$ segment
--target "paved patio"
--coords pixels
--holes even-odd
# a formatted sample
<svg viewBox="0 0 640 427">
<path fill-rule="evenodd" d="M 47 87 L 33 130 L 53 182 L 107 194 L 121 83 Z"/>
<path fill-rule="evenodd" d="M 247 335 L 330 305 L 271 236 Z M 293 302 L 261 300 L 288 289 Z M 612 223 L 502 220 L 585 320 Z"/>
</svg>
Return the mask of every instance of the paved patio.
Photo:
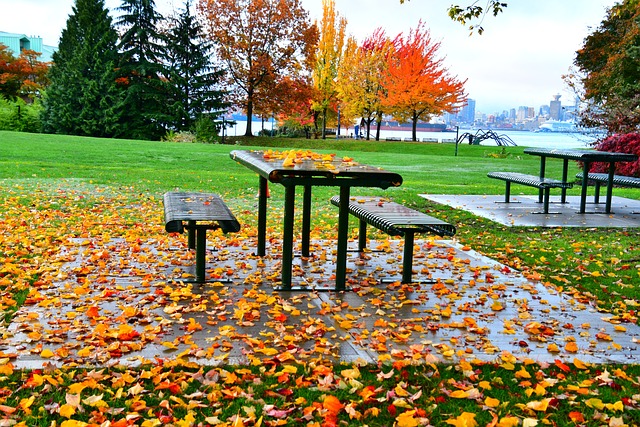
<svg viewBox="0 0 640 427">
<path fill-rule="evenodd" d="M 294 279 L 308 291 L 277 292 L 281 249 L 272 242 L 264 259 L 253 256 L 254 241 L 212 240 L 209 245 L 221 245 L 207 254 L 207 273 L 212 279 L 210 284 L 188 284 L 195 271 L 194 255 L 185 249 L 185 236 L 166 238 L 139 243 L 99 237 L 70 241 L 48 278 L 38 285 L 0 340 L 0 357 L 10 357 L 17 368 L 37 368 L 51 365 L 107 366 L 120 363 L 134 365 L 150 360 L 183 357 L 205 364 L 246 364 L 259 360 L 311 362 L 318 359 L 370 363 L 403 358 L 418 362 L 454 362 L 461 359 L 495 360 L 505 352 L 523 358 L 546 361 L 579 359 L 586 362 L 637 362 L 640 355 L 640 327 L 614 315 L 599 312 L 585 299 L 563 295 L 531 276 L 527 277 L 452 241 L 416 241 L 413 285 L 401 285 L 401 241 L 371 242 L 370 247 L 382 252 L 351 253 L 348 259 L 350 292 L 314 291 L 318 287 L 331 287 L 333 266 L 332 242 L 315 242 L 313 258 L 295 258 Z"/>
</svg>

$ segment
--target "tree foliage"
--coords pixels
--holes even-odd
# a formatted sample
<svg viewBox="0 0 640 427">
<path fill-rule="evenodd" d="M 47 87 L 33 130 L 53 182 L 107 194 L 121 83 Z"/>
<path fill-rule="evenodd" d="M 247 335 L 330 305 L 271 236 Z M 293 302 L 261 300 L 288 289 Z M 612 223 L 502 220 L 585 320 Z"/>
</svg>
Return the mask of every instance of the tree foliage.
<svg viewBox="0 0 640 427">
<path fill-rule="evenodd" d="M 486 4 L 484 6 L 478 5 L 479 0 L 475 0 L 470 5 L 464 6 L 453 4 L 448 8 L 448 14 L 449 18 L 463 25 L 469 25 L 468 28 L 471 33 L 478 32 L 478 34 L 482 34 L 484 30 L 482 23 L 486 15 L 490 13 L 494 16 L 496 16 L 504 10 L 508 6 L 507 2 L 503 2 L 495 0 L 486 0 Z M 406 0 L 400 0 L 401 5 Z"/>
<path fill-rule="evenodd" d="M 444 112 L 452 112 L 463 105 L 466 100 L 464 89 L 465 81 L 461 81 L 455 76 L 450 75 L 438 53 L 440 43 L 432 41 L 430 33 L 421 21 L 416 29 L 411 29 L 407 36 L 401 34 L 394 39 L 392 47 L 387 56 L 387 66 L 383 81 L 385 96 L 382 101 L 384 107 L 400 122 L 412 122 L 413 126 L 412 133 L 413 140 L 416 141 L 417 121 L 422 120 L 427 121 L 434 115 L 438 115 Z"/>
<path fill-rule="evenodd" d="M 588 127 L 605 127 L 610 133 L 623 132 L 632 132 L 640 127 L 640 29 L 637 24 L 640 19 L 640 3 L 636 0 L 627 0 L 610 8 L 606 16 L 596 30 L 585 38 L 583 46 L 576 54 L 575 63 L 582 75 L 581 81 L 588 106 L 581 116 L 582 124 Z"/>
<path fill-rule="evenodd" d="M 117 10 L 121 13 L 116 24 L 122 32 L 118 46 L 120 53 L 119 73 L 118 82 L 125 89 L 124 106 L 120 129 L 120 136 L 139 139 L 159 139 L 165 132 L 166 97 L 167 93 L 164 82 L 167 71 L 163 61 L 165 54 L 165 39 L 158 29 L 163 17 L 155 11 L 155 0 L 123 0 L 121 5 Z"/>
<path fill-rule="evenodd" d="M 221 110 L 226 107 L 223 98 L 225 93 L 218 87 L 223 75 L 223 71 L 215 68 L 211 62 L 209 55 L 212 49 L 211 42 L 204 37 L 202 26 L 191 13 L 191 0 L 186 0 L 184 9 L 175 17 L 169 19 L 169 30 L 167 34 L 167 42 L 166 57 L 168 69 L 168 82 L 167 86 L 168 94 L 166 101 L 168 107 L 166 118 L 167 126 L 171 129 L 179 131 L 187 131 L 192 130 L 196 120 L 206 115 L 219 115 Z"/>
<path fill-rule="evenodd" d="M 344 57 L 340 65 L 338 73 L 337 86 L 338 95 L 341 100 L 342 109 L 345 119 L 362 118 L 366 127 L 366 138 L 370 139 L 370 126 L 375 120 L 379 125 L 375 136 L 378 141 L 383 112 L 382 99 L 385 93 L 383 85 L 382 77 L 386 72 L 388 51 L 392 44 L 382 29 L 377 29 L 372 35 L 367 38 L 359 46 L 354 38 L 349 38 L 347 42 Z"/>
<path fill-rule="evenodd" d="M 51 82 L 44 100 L 43 123 L 45 132 L 104 137 L 115 136 L 121 109 L 120 94 L 115 83 L 115 70 L 117 58 L 117 35 L 103 0 L 76 0 L 73 12 L 69 17 L 60 39 L 58 51 L 53 55 L 53 64 L 49 74 Z"/>
<path fill-rule="evenodd" d="M 341 60 L 342 59 L 347 21 L 335 11 L 335 0 L 322 0 L 323 12 L 323 16 L 319 27 L 320 35 L 316 57 L 316 62 L 313 71 L 313 79 L 316 97 L 313 108 L 322 116 L 322 137 L 325 137 L 327 121 L 327 114 L 330 107 L 336 104 L 336 81 Z"/>
<path fill-rule="evenodd" d="M 264 100 L 272 96 L 280 81 L 285 77 L 291 78 L 305 69 L 313 52 L 317 39 L 317 29 L 309 22 L 308 14 L 302 6 L 300 0 L 200 0 L 199 5 L 208 35 L 214 43 L 218 57 L 225 63 L 228 79 L 232 92 L 232 101 L 248 115 L 246 136 L 252 136 L 251 118 L 254 113 L 254 107 Z"/>
<path fill-rule="evenodd" d="M 14 56 L 7 46 L 0 44 L 0 96 L 10 100 L 14 100 L 19 97 L 26 99 L 33 98 L 39 94 L 48 83 L 47 75 L 49 68 L 48 64 L 38 60 L 39 54 L 32 50 L 23 50 L 18 57 Z"/>
</svg>

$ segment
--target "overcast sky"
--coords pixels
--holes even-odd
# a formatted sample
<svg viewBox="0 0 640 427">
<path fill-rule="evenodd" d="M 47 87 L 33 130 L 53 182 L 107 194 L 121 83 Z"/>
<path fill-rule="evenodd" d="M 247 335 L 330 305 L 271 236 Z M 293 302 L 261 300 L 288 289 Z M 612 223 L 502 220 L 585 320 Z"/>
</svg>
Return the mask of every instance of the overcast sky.
<svg viewBox="0 0 640 427">
<path fill-rule="evenodd" d="M 470 98 L 475 99 L 477 111 L 492 113 L 521 106 L 538 107 L 549 102 L 556 93 L 562 94 L 563 104 L 573 104 L 572 98 L 562 80 L 562 75 L 568 73 L 577 49 L 581 48 L 584 38 L 600 24 L 608 8 L 616 4 L 617 0 L 506 0 L 509 6 L 498 17 L 488 16 L 483 23 L 485 34 L 469 36 L 469 31 L 461 25 L 450 21 L 447 15 L 447 8 L 454 0 L 410 0 L 401 5 L 398 0 L 336 0 L 336 10 L 347 19 L 347 32 L 361 40 L 380 27 L 390 36 L 409 31 L 422 20 L 430 30 L 433 39 L 441 42 L 440 53 L 451 73 L 466 81 L 466 90 Z M 41 36 L 47 45 L 56 45 L 75 0 L 0 0 L 0 31 L 20 33 L 32 36 Z M 301 0 L 312 20 L 321 19 L 322 0 Z M 154 0 L 162 14 L 170 12 L 174 6 L 181 7 L 184 0 Z M 107 7 L 114 8 L 120 4 L 120 0 L 106 0 Z M 460 0 L 454 3 L 470 4 L 473 0 Z"/>
</svg>

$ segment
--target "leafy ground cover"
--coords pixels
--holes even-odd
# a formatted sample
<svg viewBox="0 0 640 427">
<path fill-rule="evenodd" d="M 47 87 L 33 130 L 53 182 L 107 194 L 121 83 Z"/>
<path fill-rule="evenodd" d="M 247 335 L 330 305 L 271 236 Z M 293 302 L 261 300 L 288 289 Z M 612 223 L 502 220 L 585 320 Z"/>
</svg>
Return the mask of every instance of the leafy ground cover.
<svg viewBox="0 0 640 427">
<path fill-rule="evenodd" d="M 151 361 L 138 367 L 14 369 L 10 353 L 0 359 L 0 425 L 122 426 L 191 425 L 253 426 L 258 425 L 485 426 L 585 425 L 602 426 L 640 425 L 639 394 L 640 368 L 636 365 L 591 365 L 576 359 L 571 363 L 540 363 L 503 354 L 490 363 L 472 360 L 453 365 L 426 363 L 416 365 L 401 359 L 378 365 L 332 364 L 320 359 L 302 363 L 276 355 L 257 365 L 204 367 L 177 359 Z M 132 252 L 142 239 L 162 235 L 161 193 L 174 189 L 216 191 L 232 206 L 244 224 L 243 233 L 250 235 L 256 221 L 252 208 L 257 190 L 256 176 L 232 163 L 227 152 L 238 147 L 106 140 L 2 132 L 0 138 L 4 158 L 0 159 L 0 251 L 3 262 L 0 271 L 1 310 L 8 325 L 15 310 L 58 272 L 57 267 L 65 261 L 59 249 L 68 238 L 108 237 L 125 239 Z M 462 146 L 456 158 L 452 147 L 435 144 L 401 144 L 311 141 L 315 150 L 336 152 L 401 173 L 406 182 L 391 195 L 401 202 L 429 211 L 456 224 L 460 242 L 507 265 L 536 276 L 548 285 L 621 320 L 620 325 L 637 322 L 638 230 L 583 230 L 504 227 L 470 214 L 427 202 L 416 195 L 421 192 L 483 194 L 503 192 L 503 186 L 486 179 L 486 171 L 505 169 L 536 173 L 538 161 L 522 155 L 520 147 L 510 148 L 506 156 L 494 147 Z M 332 233 L 334 213 L 326 202 L 330 193 L 316 193 L 314 237 Z M 310 141 L 260 139 L 260 146 L 306 146 Z M 638 198 L 637 192 L 621 189 L 615 194 Z M 281 189 L 273 187 L 274 200 Z"/>
</svg>

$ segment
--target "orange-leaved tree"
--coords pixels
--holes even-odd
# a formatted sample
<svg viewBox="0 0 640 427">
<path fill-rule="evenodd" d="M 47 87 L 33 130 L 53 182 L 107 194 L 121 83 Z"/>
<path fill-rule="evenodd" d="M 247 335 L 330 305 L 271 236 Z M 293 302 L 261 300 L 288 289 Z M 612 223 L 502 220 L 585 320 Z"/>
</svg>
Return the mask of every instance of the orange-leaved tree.
<svg viewBox="0 0 640 427">
<path fill-rule="evenodd" d="M 382 29 L 377 29 L 371 36 L 367 38 L 358 46 L 354 38 L 350 37 L 347 41 L 345 52 L 338 71 L 337 88 L 338 94 L 345 117 L 352 118 L 362 118 L 366 127 L 366 138 L 370 139 L 370 125 L 377 120 L 378 126 L 375 139 L 379 141 L 380 125 L 383 114 L 383 107 L 381 101 L 384 95 L 381 77 L 386 72 L 387 56 L 387 51 L 391 46 L 390 41 Z"/>
<path fill-rule="evenodd" d="M 324 138 L 326 134 L 327 116 L 328 111 L 332 105 L 337 105 L 337 101 L 335 84 L 344 45 L 345 31 L 347 21 L 335 11 L 335 0 L 322 0 L 323 16 L 320 25 L 320 37 L 316 54 L 316 63 L 313 72 L 313 79 L 316 96 L 313 107 L 315 111 L 322 115 L 322 137 Z"/>
<path fill-rule="evenodd" d="M 199 0 L 198 9 L 203 19 L 209 36 L 213 42 L 218 56 L 225 64 L 233 103 L 247 114 L 246 136 L 252 136 L 251 119 L 258 99 L 272 96 L 278 82 L 285 76 L 293 76 L 302 71 L 309 62 L 307 58 L 313 54 L 317 41 L 317 28 L 310 23 L 307 12 L 302 6 L 300 0 Z"/>
<path fill-rule="evenodd" d="M 468 98 L 464 91 L 464 85 L 467 81 L 462 81 L 449 73 L 438 53 L 440 43 L 432 41 L 429 30 L 420 21 L 416 29 L 411 29 L 407 37 L 401 34 L 394 39 L 392 48 L 387 56 L 387 69 L 382 81 L 386 94 L 382 101 L 384 106 L 395 119 L 401 122 L 412 122 L 412 138 L 415 142 L 418 120 L 427 121 L 436 115 L 440 115 L 444 112 L 453 112 L 462 107 Z"/>
<path fill-rule="evenodd" d="M 38 95 L 41 91 L 48 83 L 47 75 L 49 67 L 47 63 L 38 60 L 39 53 L 28 49 L 21 51 L 18 57 L 14 56 L 7 46 L 0 44 L 0 95 L 8 99 L 23 98 L 25 101 Z"/>
</svg>

